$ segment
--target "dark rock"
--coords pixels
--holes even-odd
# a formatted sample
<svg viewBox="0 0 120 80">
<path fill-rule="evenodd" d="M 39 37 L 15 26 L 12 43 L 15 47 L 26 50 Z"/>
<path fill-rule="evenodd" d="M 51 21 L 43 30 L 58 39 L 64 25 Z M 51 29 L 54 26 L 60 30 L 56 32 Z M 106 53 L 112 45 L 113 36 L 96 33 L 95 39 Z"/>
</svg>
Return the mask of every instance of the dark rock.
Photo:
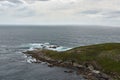
<svg viewBox="0 0 120 80">
<path fill-rule="evenodd" d="M 95 74 L 94 72 L 93 76 L 94 76 L 99 80 L 112 80 L 109 76 L 103 73 Z"/>
<path fill-rule="evenodd" d="M 52 64 L 48 64 L 48 67 L 54 67 L 54 65 Z"/>
<path fill-rule="evenodd" d="M 73 71 L 71 70 L 69 71 L 63 71 L 66 73 L 73 73 Z"/>
</svg>

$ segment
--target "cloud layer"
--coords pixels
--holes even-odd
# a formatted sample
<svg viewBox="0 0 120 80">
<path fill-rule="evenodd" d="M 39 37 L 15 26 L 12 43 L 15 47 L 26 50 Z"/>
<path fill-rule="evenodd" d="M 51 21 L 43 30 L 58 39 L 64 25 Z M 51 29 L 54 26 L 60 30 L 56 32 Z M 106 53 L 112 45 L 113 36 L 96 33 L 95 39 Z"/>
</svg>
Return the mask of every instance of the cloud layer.
<svg viewBox="0 0 120 80">
<path fill-rule="evenodd" d="M 120 26 L 120 22 L 119 24 L 120 18 L 120 0 L 0 0 L 0 24 L 72 24 L 89 25 L 115 25 Z"/>
</svg>

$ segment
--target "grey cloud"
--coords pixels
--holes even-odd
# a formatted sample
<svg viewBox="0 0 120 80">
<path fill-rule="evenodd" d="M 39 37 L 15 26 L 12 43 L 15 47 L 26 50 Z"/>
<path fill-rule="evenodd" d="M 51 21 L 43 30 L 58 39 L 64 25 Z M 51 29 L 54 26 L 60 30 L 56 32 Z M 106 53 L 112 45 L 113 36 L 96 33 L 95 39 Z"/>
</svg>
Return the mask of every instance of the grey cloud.
<svg viewBox="0 0 120 80">
<path fill-rule="evenodd" d="M 6 1 L 14 3 L 23 3 L 19 0 L 0 0 L 0 3 L 2 1 Z"/>
<path fill-rule="evenodd" d="M 1 1 L 0 6 L 1 4 L 0 10 L 1 8 L 0 13 L 1 14 L 5 13 L 3 14 L 5 15 L 9 15 L 15 16 L 19 17 L 17 16 L 23 17 L 34 16 L 35 15 L 34 11 L 33 11 L 27 6 L 25 4 L 22 0 L 1 0 L 0 3 Z M 9 11 L 10 11 L 10 14 L 6 13 Z M 3 1 L 9 1 L 7 2 L 1 2 Z"/>
<path fill-rule="evenodd" d="M 80 14 L 86 14 L 84 15 L 88 14 L 93 15 L 98 14 L 102 15 L 103 18 L 110 18 L 108 19 L 112 18 L 111 19 L 115 18 L 113 19 L 118 18 L 120 18 L 120 11 L 109 11 L 105 10 L 107 11 L 95 10 L 87 10 L 79 12 L 78 11 L 77 15 Z"/>
<path fill-rule="evenodd" d="M 49 0 L 35 0 L 38 1 L 51 1 Z"/>
<path fill-rule="evenodd" d="M 85 10 L 87 11 L 78 12 L 81 14 L 96 14 L 101 12 L 97 10 Z"/>
<path fill-rule="evenodd" d="M 23 3 L 19 0 L 6 0 L 13 3 Z"/>
<path fill-rule="evenodd" d="M 11 2 L 17 4 L 22 4 L 23 2 L 23 1 L 27 2 L 31 2 L 40 1 L 51 1 L 49 0 L 23 0 L 24 1 L 19 0 L 0 0 L 0 2 L 5 1 Z"/>
<path fill-rule="evenodd" d="M 24 0 L 27 1 L 51 1 L 49 0 Z"/>
<path fill-rule="evenodd" d="M 103 16 L 104 14 L 105 18 L 120 18 L 120 11 L 111 11 L 109 12 L 102 13 Z"/>
<path fill-rule="evenodd" d="M 5 9 L 3 8 L 8 8 L 11 7 L 9 8 L 13 7 L 17 8 L 15 7 L 21 4 L 23 4 L 23 2 L 19 0 L 0 0 L 0 2 L 1 8 Z M 6 1 L 8 2 L 5 2 Z"/>
<path fill-rule="evenodd" d="M 41 2 L 51 1 L 49 0 L 23 0 L 28 3 L 33 3 L 37 1 L 43 1 Z"/>
</svg>

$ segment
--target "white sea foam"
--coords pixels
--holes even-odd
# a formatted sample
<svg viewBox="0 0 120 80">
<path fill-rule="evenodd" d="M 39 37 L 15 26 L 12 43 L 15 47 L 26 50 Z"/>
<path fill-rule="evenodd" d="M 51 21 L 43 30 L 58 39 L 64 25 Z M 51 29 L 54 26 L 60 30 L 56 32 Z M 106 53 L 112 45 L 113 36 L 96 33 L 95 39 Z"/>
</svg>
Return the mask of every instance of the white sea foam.
<svg viewBox="0 0 120 80">
<path fill-rule="evenodd" d="M 71 49 L 71 48 L 66 47 L 62 46 L 52 45 L 49 43 L 29 43 L 31 44 L 26 44 L 25 46 L 25 44 L 20 46 L 20 48 L 27 50 L 26 51 L 30 50 L 29 51 L 35 50 L 36 48 L 45 49 L 57 51 L 65 51 Z M 27 62 L 29 63 L 33 63 L 38 61 L 36 59 L 31 57 L 31 56 L 24 55 L 24 57 L 25 57 Z"/>
<path fill-rule="evenodd" d="M 30 55 L 29 58 L 28 56 L 26 61 L 29 63 L 33 63 L 37 61 L 36 59 L 31 57 Z"/>
<path fill-rule="evenodd" d="M 29 43 L 31 44 L 22 45 L 21 47 L 25 48 L 29 48 L 27 50 L 31 51 L 32 50 L 37 49 L 35 48 L 45 49 L 57 51 L 65 51 L 71 49 L 71 48 L 66 47 L 62 46 L 52 45 L 49 43 Z"/>
</svg>

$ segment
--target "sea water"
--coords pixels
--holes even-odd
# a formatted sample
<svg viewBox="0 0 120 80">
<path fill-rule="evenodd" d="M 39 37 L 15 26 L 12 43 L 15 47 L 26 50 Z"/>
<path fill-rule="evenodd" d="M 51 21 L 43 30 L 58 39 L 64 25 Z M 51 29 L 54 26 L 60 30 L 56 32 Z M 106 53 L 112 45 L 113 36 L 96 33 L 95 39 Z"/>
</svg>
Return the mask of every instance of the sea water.
<svg viewBox="0 0 120 80">
<path fill-rule="evenodd" d="M 22 52 L 28 50 L 32 50 L 38 48 L 44 48 L 52 50 L 63 51 L 68 50 L 75 47 L 93 44 L 103 43 L 110 42 L 120 42 L 120 28 L 111 27 L 91 26 L 0 26 L 0 80 L 85 80 L 81 77 L 83 76 L 76 75 L 76 73 L 64 73 L 65 70 L 70 70 L 68 69 L 57 67 L 51 68 L 49 67 L 45 64 L 39 64 L 31 63 L 31 58 L 26 57 Z M 55 48 L 53 48 L 53 46 L 58 46 Z"/>
</svg>

